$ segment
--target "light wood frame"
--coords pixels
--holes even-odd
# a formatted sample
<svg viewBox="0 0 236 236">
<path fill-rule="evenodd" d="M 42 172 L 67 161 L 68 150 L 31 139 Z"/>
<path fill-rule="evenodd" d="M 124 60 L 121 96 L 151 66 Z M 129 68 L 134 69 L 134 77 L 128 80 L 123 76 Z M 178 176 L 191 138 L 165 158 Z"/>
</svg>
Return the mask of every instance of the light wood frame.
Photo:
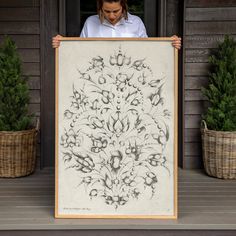
<svg viewBox="0 0 236 236">
<path fill-rule="evenodd" d="M 62 160 L 60 160 L 59 145 L 60 147 L 59 138 L 59 128 L 60 124 L 58 115 L 59 111 L 60 103 L 59 99 L 61 95 L 59 91 L 60 87 L 59 59 L 59 55 L 60 47 L 56 51 L 56 84 L 55 88 L 56 92 L 56 125 L 55 129 L 56 131 L 56 137 L 55 152 L 56 156 L 55 181 L 56 188 L 55 199 L 55 217 L 58 218 L 121 218 L 132 218 L 155 219 L 177 219 L 177 173 L 178 133 L 178 100 L 177 102 L 178 96 L 178 50 L 173 48 L 173 55 L 170 59 L 172 62 L 174 67 L 173 70 L 173 94 L 173 109 L 174 107 L 173 124 L 174 130 L 171 132 L 173 136 L 173 156 L 172 179 L 173 187 L 172 191 L 173 197 L 171 200 L 173 204 L 172 212 L 170 215 L 166 214 L 115 214 L 111 213 L 107 214 L 97 214 L 65 213 L 60 213 L 59 206 L 60 208 L 59 198 L 60 200 L 59 187 L 59 178 L 60 176 L 59 165 Z M 147 38 L 143 39 L 137 38 L 98 38 L 88 38 L 84 39 L 80 38 L 66 38 L 66 37 L 61 40 L 61 42 L 69 42 L 76 41 L 76 43 L 85 42 L 90 42 L 92 46 L 100 43 L 98 42 L 106 42 L 108 45 L 110 41 L 115 41 L 119 43 L 132 42 L 138 42 L 142 45 L 142 42 L 147 42 L 151 44 L 154 42 L 168 42 L 171 46 L 172 38 Z M 124 57 L 128 54 L 127 50 L 123 55 Z"/>
</svg>

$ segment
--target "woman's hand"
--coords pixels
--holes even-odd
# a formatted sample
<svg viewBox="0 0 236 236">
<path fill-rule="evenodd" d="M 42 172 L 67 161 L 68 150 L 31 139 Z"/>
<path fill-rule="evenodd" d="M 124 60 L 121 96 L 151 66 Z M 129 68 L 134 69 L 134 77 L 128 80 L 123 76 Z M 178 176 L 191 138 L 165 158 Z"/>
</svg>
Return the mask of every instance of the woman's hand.
<svg viewBox="0 0 236 236">
<path fill-rule="evenodd" d="M 172 38 L 173 39 L 172 43 L 173 47 L 174 47 L 179 50 L 181 49 L 181 38 L 175 35 L 173 35 Z"/>
<path fill-rule="evenodd" d="M 60 35 L 58 35 L 52 38 L 52 47 L 54 48 L 58 48 L 60 45 L 60 41 L 62 38 L 62 36 Z"/>
</svg>

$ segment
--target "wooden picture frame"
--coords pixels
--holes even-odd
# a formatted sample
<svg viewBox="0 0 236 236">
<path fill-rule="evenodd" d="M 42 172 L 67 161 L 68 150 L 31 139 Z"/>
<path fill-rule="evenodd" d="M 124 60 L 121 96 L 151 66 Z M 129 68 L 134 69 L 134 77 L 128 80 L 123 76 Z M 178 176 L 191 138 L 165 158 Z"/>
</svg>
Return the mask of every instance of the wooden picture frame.
<svg viewBox="0 0 236 236">
<path fill-rule="evenodd" d="M 71 38 L 63 38 L 59 47 L 56 51 L 56 176 L 55 218 L 124 218 L 177 219 L 177 141 L 178 128 L 177 117 L 178 91 L 177 50 L 173 47 L 171 38 Z"/>
</svg>

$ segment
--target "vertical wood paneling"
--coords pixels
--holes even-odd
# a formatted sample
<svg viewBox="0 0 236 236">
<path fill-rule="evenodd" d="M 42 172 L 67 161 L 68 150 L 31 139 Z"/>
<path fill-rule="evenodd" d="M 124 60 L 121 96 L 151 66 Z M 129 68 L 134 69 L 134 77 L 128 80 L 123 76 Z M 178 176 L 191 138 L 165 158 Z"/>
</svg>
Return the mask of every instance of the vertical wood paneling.
<svg viewBox="0 0 236 236">
<path fill-rule="evenodd" d="M 236 39 L 236 0 L 229 0 L 225 1 L 215 0 L 185 0 L 184 13 L 184 57 L 183 61 L 184 71 L 184 120 L 185 124 L 184 133 L 184 157 L 183 164 L 185 168 L 189 169 L 202 167 L 201 151 L 200 126 L 202 114 L 207 109 L 207 105 L 201 91 L 202 86 L 206 86 L 208 82 L 209 65 L 208 60 L 211 51 L 217 47 L 218 43 L 223 41 L 225 34 L 230 34 Z"/>
<path fill-rule="evenodd" d="M 167 10 L 166 27 L 166 34 L 165 36 L 179 35 L 179 22 L 180 18 L 179 14 L 180 14 L 179 10 L 179 6 L 180 2 L 179 0 L 168 0 L 167 3 Z"/>
<path fill-rule="evenodd" d="M 58 12 L 58 0 L 41 0 L 40 26 L 41 30 L 41 50 L 40 52 L 42 60 L 41 67 L 41 106 L 41 154 L 43 157 L 41 160 L 41 167 L 50 166 L 54 166 L 54 160 L 55 130 L 55 72 L 55 60 L 54 56 L 55 52 L 51 45 L 51 38 L 56 35 L 59 31 Z"/>
</svg>

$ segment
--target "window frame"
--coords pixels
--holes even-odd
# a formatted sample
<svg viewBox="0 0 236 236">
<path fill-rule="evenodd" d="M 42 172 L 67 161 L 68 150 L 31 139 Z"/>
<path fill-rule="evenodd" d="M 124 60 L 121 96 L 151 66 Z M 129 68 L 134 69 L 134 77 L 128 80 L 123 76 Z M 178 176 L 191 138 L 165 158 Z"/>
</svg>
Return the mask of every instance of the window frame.
<svg viewBox="0 0 236 236">
<path fill-rule="evenodd" d="M 144 0 L 144 23 L 146 27 L 147 31 L 149 37 L 154 37 L 163 36 L 165 35 L 166 23 L 166 0 Z M 67 19 L 66 14 L 66 0 L 59 0 L 59 33 L 62 35 L 66 36 L 67 34 L 67 30 L 66 23 Z M 77 22 L 75 23 L 79 25 L 79 31 L 81 31 L 80 26 L 80 22 L 81 16 L 80 11 L 77 11 L 78 7 L 80 10 L 80 1 L 82 0 L 78 0 L 77 5 L 75 9 L 78 13 L 76 18 Z"/>
</svg>

